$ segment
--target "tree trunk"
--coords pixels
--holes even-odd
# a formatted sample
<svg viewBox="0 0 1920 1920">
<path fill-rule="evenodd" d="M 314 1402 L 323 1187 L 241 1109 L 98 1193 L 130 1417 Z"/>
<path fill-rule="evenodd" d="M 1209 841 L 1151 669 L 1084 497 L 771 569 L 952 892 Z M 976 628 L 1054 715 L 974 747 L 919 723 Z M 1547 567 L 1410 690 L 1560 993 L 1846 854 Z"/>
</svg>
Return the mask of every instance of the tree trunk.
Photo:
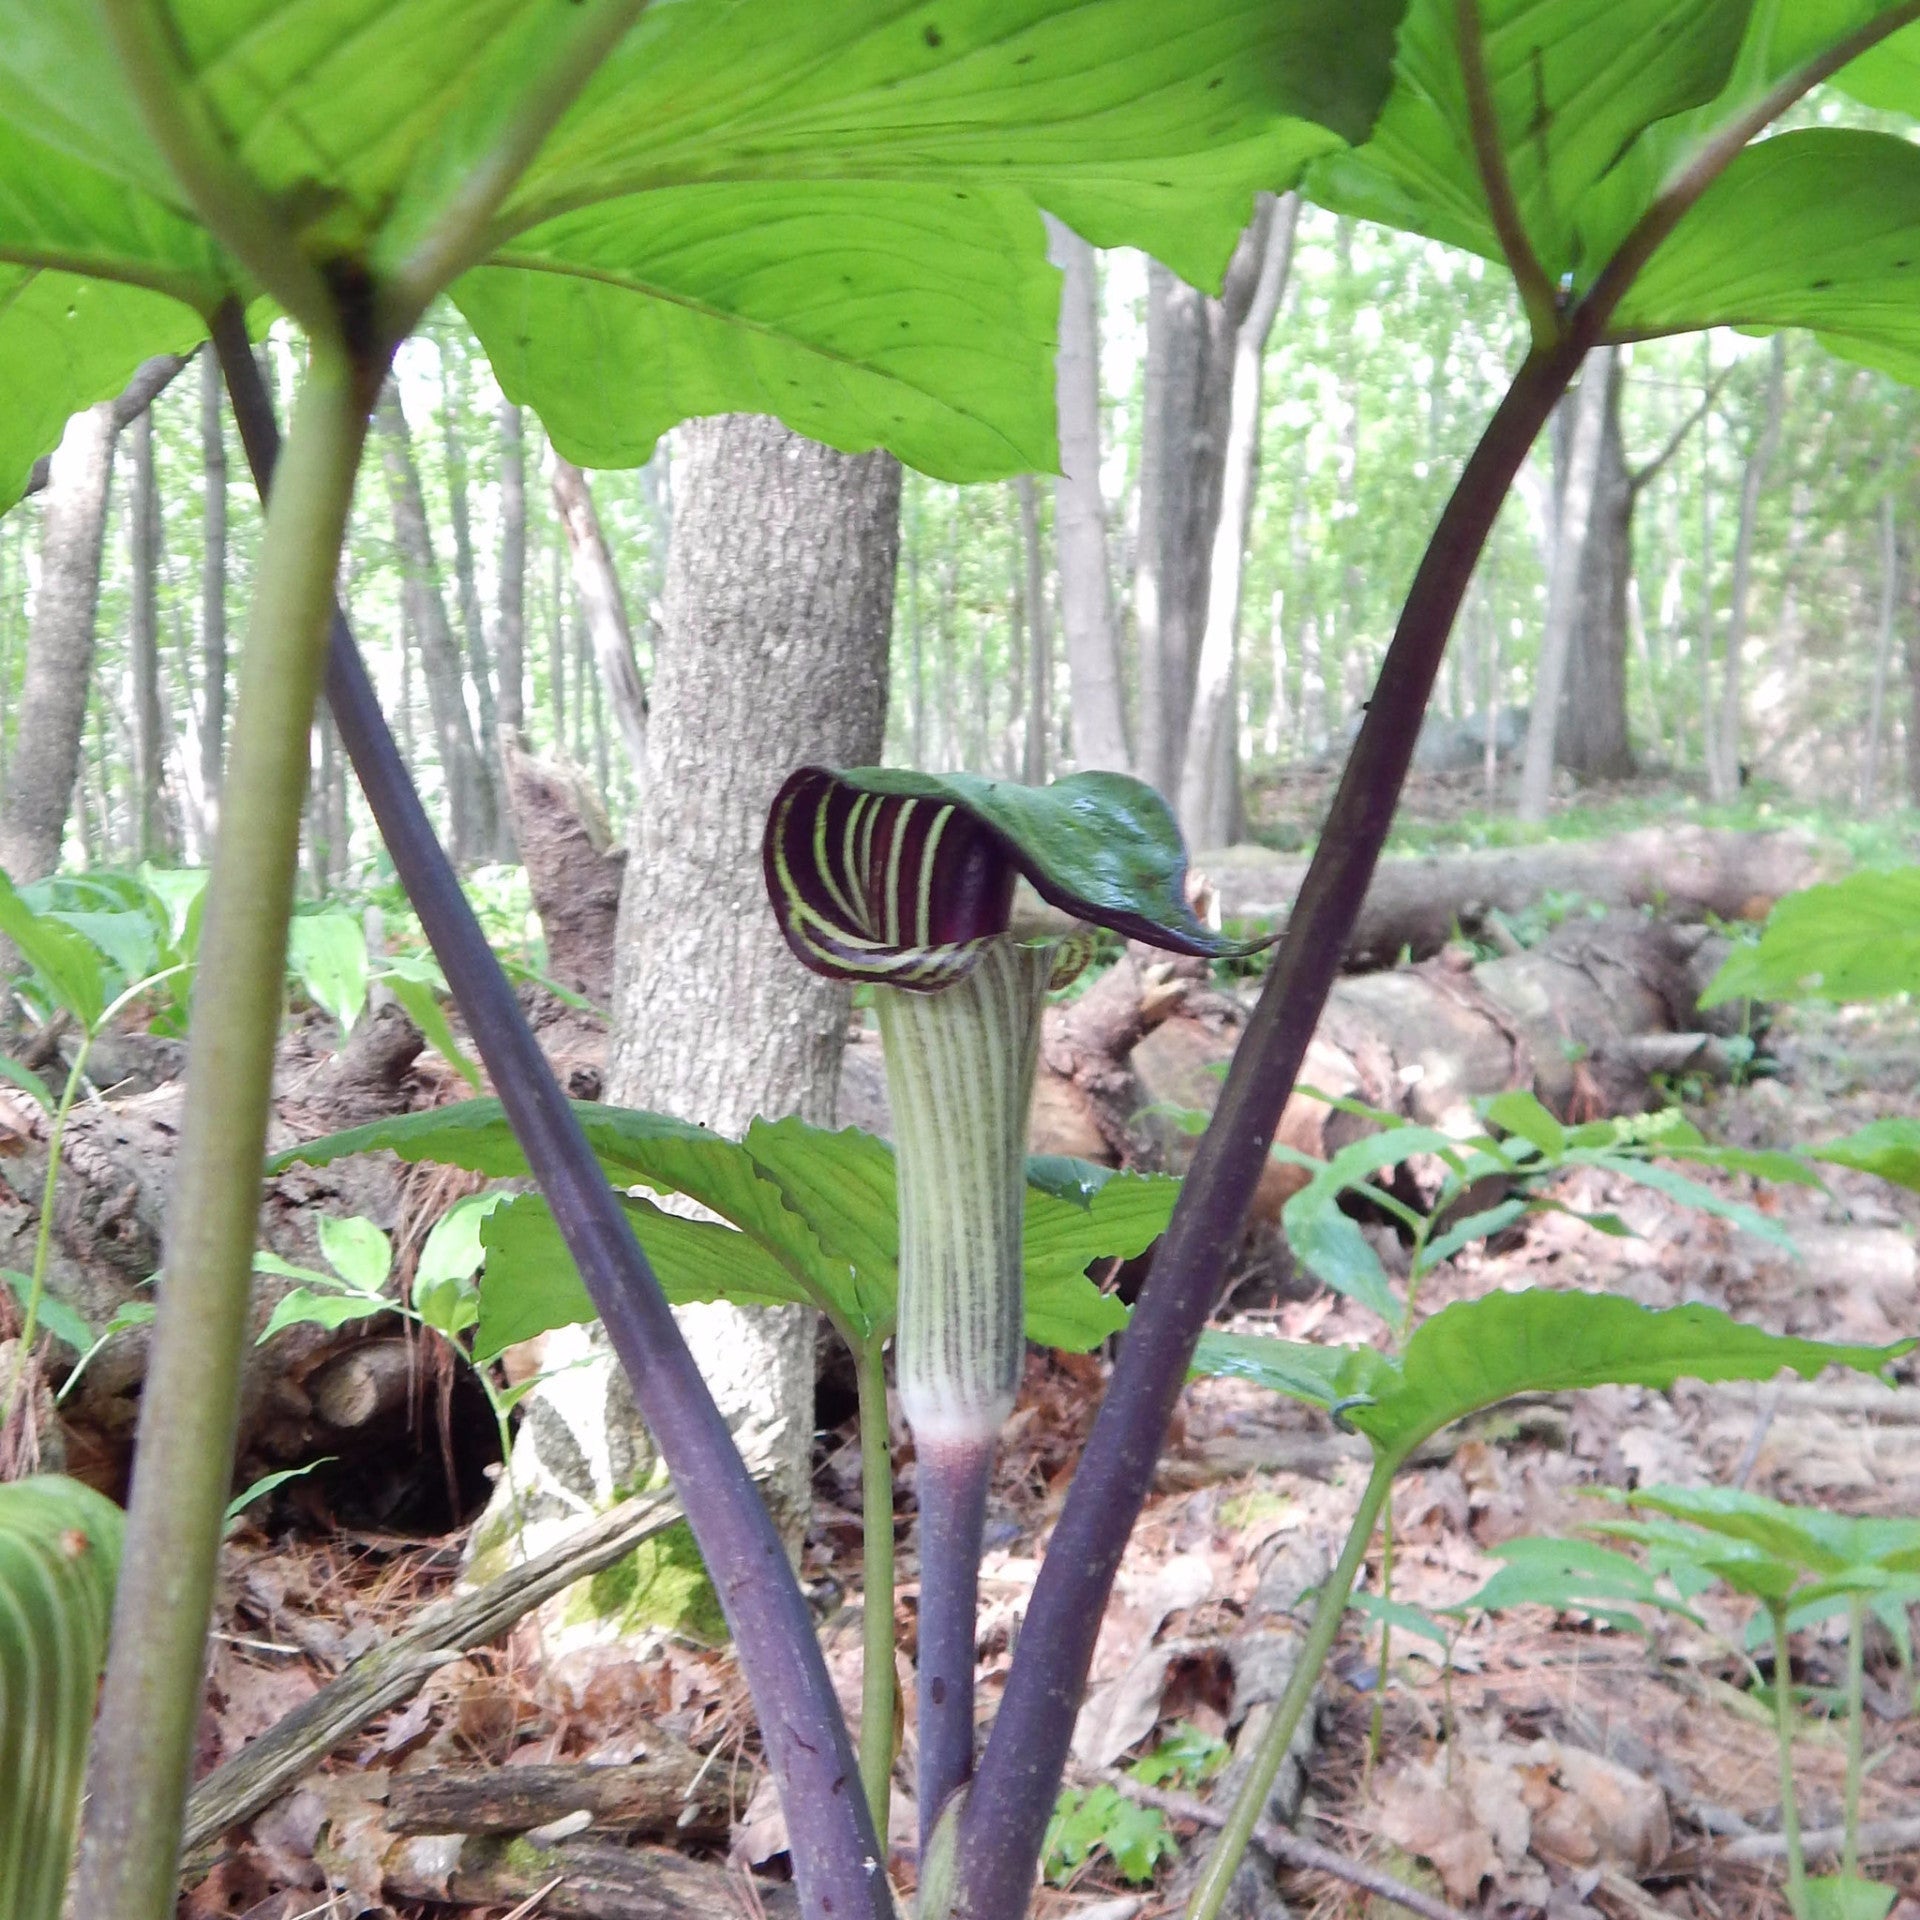
<svg viewBox="0 0 1920 1920">
<path fill-rule="evenodd" d="M 1779 439 L 1784 402 L 1785 334 L 1775 333 L 1772 342 L 1764 414 L 1744 471 L 1732 573 L 1727 644 L 1720 723 L 1710 768 L 1710 793 L 1722 803 L 1735 797 L 1742 782 L 1742 657 L 1746 634 L 1759 503 L 1766 476 Z"/>
<path fill-rule="evenodd" d="M 1061 611 L 1070 679 L 1074 758 L 1079 767 L 1128 771 L 1129 765 L 1100 480 L 1099 341 L 1095 263 L 1090 245 L 1049 217 L 1050 251 L 1063 276 L 1056 391 L 1062 473 L 1055 484 L 1055 538 L 1060 578 Z"/>
<path fill-rule="evenodd" d="M 205 819 L 203 832 L 210 847 L 222 782 L 228 668 L 226 600 L 228 471 L 224 419 L 224 388 L 215 351 L 209 343 L 201 352 L 200 428 L 203 471 L 203 556 L 201 590 L 202 713 L 200 743 Z"/>
<path fill-rule="evenodd" d="M 1169 305 L 1177 282 L 1169 270 L 1150 257 L 1147 264 L 1147 316 L 1132 601 L 1135 641 L 1137 774 L 1164 794 L 1172 784 L 1173 751 L 1166 689 L 1172 677 L 1167 660 L 1165 550 L 1167 423 L 1174 353 Z"/>
<path fill-rule="evenodd" d="M 115 434 L 113 403 L 105 401 L 71 418 L 51 462 L 42 519 L 40 577 L 28 639 L 15 748 L 0 809 L 0 866 L 17 885 L 46 876 L 57 867 L 81 754 L 91 683 L 97 606 Z"/>
<path fill-rule="evenodd" d="M 524 727 L 526 524 L 524 427 L 520 407 L 503 398 L 499 408 L 501 511 L 501 546 L 498 625 L 499 717 L 502 755 L 509 742 L 517 746 Z"/>
<path fill-rule="evenodd" d="M 1047 780 L 1047 752 L 1052 665 L 1051 634 L 1046 592 L 1046 575 L 1040 535 L 1037 493 L 1031 476 L 1021 475 L 1017 482 L 1024 564 L 1028 656 L 1026 678 L 1028 688 L 1021 776 L 1028 785 L 1041 785 Z"/>
<path fill-rule="evenodd" d="M 1878 626 L 1859 802 L 1863 812 L 1877 812 L 1879 775 L 1886 692 L 1893 643 L 1898 575 L 1898 544 L 1897 509 L 1891 483 L 1881 501 L 1881 589 Z"/>
<path fill-rule="evenodd" d="M 1186 737 L 1179 791 L 1179 817 L 1190 847 L 1221 847 L 1235 838 L 1239 820 L 1239 771 L 1233 693 L 1244 560 L 1258 465 L 1263 354 L 1286 287 L 1299 208 L 1298 196 L 1290 194 L 1278 204 L 1265 195 L 1242 247 L 1251 246 L 1260 262 L 1246 314 L 1235 330 L 1219 506 L 1211 548 L 1205 622 Z"/>
<path fill-rule="evenodd" d="M 446 612 L 409 429 L 395 385 L 388 381 L 375 411 L 395 525 L 395 540 L 403 571 L 403 592 L 418 642 L 441 767 L 449 795 L 451 852 L 457 864 L 469 865 L 489 857 L 496 843 L 496 825 L 491 813 L 491 787 L 485 780 L 465 701 L 462 662 Z"/>
<path fill-rule="evenodd" d="M 1625 367 L 1616 353 L 1607 371 L 1597 462 L 1573 623 L 1565 688 L 1556 735 L 1556 760 L 1582 780 L 1625 779 L 1635 771 L 1627 718 L 1628 595 L 1633 563 L 1632 517 L 1639 490 L 1627 467 L 1621 421 Z"/>
<path fill-rule="evenodd" d="M 472 541 L 463 422 L 467 399 L 465 373 L 443 336 L 440 345 L 442 376 L 442 431 L 457 588 L 469 675 L 475 692 L 478 719 L 477 778 L 483 790 L 486 813 L 493 824 L 493 851 L 500 859 L 511 859 L 513 851 L 498 759 L 499 722 Z"/>
<path fill-rule="evenodd" d="M 131 424 L 131 466 L 129 508 L 131 575 L 129 646 L 133 708 L 132 823 L 135 858 L 144 861 L 160 857 L 165 837 L 162 820 L 162 756 L 164 748 L 159 681 L 158 593 L 160 509 L 154 466 L 152 418 L 149 408 Z"/>
<path fill-rule="evenodd" d="M 1522 768 L 1519 816 L 1524 822 L 1545 820 L 1551 795 L 1559 708 L 1577 611 L 1587 534 L 1591 523 L 1607 395 L 1616 349 L 1602 346 L 1589 355 L 1571 404 L 1573 409 L 1565 482 L 1558 512 L 1546 612 Z"/>
<path fill-rule="evenodd" d="M 786 773 L 799 763 L 871 764 L 881 755 L 898 531 L 900 467 L 886 454 L 849 457 L 810 443 L 770 419 L 729 415 L 683 428 L 674 468 L 676 525 L 668 559 L 650 744 L 655 777 L 633 818 L 619 923 L 607 1097 L 705 1123 L 737 1137 L 755 1115 L 798 1114 L 831 1125 L 850 994 L 799 966 L 780 937 L 765 898 L 761 848 L 767 808 Z M 792 1541 L 808 1514 L 814 1317 L 804 1311 L 748 1312 L 719 1304 L 681 1310 L 690 1340 L 731 1423 L 781 1424 L 769 1505 Z M 595 1499 L 594 1472 L 644 1472 L 648 1448 L 617 1373 L 605 1359 L 556 1377 L 534 1394 L 520 1443 L 582 1498 Z M 540 1447 L 557 1422 L 573 1433 L 606 1435 Z M 553 1335 L 547 1365 L 586 1350 Z"/>
<path fill-rule="evenodd" d="M 1701 557 L 1698 672 L 1700 719 L 1700 751 L 1703 776 L 1711 790 L 1715 775 L 1715 732 L 1713 690 L 1713 670 L 1715 611 L 1714 600 L 1714 506 L 1711 443 L 1712 415 L 1710 409 L 1702 424 L 1701 479 Z M 1708 331 L 1701 336 L 1703 397 L 1713 392 L 1712 332 Z"/>
<path fill-rule="evenodd" d="M 564 525 L 572 559 L 573 579 L 598 669 L 598 684 L 611 700 L 635 787 L 643 791 L 649 786 L 648 701 L 635 659 L 626 603 L 584 474 L 577 466 L 555 454 L 552 481 L 553 495 Z M 577 702 L 583 690 L 576 687 Z"/>
<path fill-rule="evenodd" d="M 568 751 L 566 681 L 567 600 L 565 546 L 564 539 L 556 538 L 550 550 L 549 630 L 548 635 L 549 692 L 553 737 L 553 752 L 556 758 L 566 758 Z"/>
</svg>

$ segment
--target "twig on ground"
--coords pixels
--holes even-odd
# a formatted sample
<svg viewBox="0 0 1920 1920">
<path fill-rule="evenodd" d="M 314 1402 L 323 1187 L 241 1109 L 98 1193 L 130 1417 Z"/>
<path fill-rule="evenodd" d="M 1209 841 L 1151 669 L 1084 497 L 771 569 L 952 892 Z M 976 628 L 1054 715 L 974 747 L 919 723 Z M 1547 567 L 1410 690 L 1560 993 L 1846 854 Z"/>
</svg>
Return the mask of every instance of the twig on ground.
<svg viewBox="0 0 1920 1920">
<path fill-rule="evenodd" d="M 1272 1822 L 1263 1822 L 1254 1830 L 1254 1841 L 1272 1858 L 1299 1869 L 1326 1874 L 1393 1903 L 1426 1920 L 1463 1920 L 1463 1916 L 1444 1902 L 1410 1886 L 1382 1870 L 1351 1859 Z M 1099 1776 L 1139 1803 L 1214 1830 L 1225 1825 L 1226 1815 L 1195 1797 L 1148 1786 L 1114 1769 Z"/>
<path fill-rule="evenodd" d="M 1859 1850 L 1862 1857 L 1894 1855 L 1920 1848 L 1920 1816 L 1863 1822 L 1859 1829 Z M 1718 1852 L 1718 1859 L 1726 1863 L 1757 1864 L 1784 1858 L 1786 1850 L 1784 1834 L 1758 1832 L 1735 1839 Z M 1837 1857 L 1842 1853 L 1846 1837 L 1843 1827 L 1804 1831 L 1801 1837 L 1803 1852 L 1810 1863 L 1815 1857 Z"/>
<path fill-rule="evenodd" d="M 187 1852 L 203 1847 L 226 1829 L 253 1817 L 379 1714 L 409 1698 L 433 1672 L 503 1634 L 524 1615 L 580 1579 L 607 1568 L 681 1517 L 678 1502 L 663 1490 L 623 1503 L 570 1539 L 517 1566 L 477 1590 L 437 1603 L 391 1640 L 357 1659 L 338 1677 L 198 1785 L 188 1803 L 184 1841 Z"/>
</svg>

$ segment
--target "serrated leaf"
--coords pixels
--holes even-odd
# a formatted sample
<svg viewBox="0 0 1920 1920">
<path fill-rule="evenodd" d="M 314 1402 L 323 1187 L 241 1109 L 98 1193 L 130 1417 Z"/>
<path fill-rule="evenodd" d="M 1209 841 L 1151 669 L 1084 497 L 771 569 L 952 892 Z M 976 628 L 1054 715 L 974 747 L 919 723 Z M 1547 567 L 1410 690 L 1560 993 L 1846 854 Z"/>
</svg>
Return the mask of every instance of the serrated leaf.
<svg viewBox="0 0 1920 1920">
<path fill-rule="evenodd" d="M 362 1293 L 317 1293 L 309 1288 L 296 1287 L 277 1301 L 268 1322 L 256 1339 L 256 1344 L 264 1344 L 280 1331 L 296 1325 L 312 1325 L 331 1330 L 358 1320 L 397 1310 L 395 1302 Z"/>
<path fill-rule="evenodd" d="M 1872 1173 L 1897 1185 L 1920 1191 L 1920 1121 L 1892 1118 L 1868 1123 L 1850 1135 L 1807 1149 L 1812 1159 Z"/>
<path fill-rule="evenodd" d="M 392 1255 L 389 1239 L 374 1223 L 360 1216 L 345 1217 L 322 1215 L 314 1221 L 321 1252 L 335 1272 L 350 1285 L 367 1294 L 377 1294 L 390 1275 Z"/>
<path fill-rule="evenodd" d="M 1603 1151 L 1578 1154 L 1577 1163 L 1594 1165 L 1658 1192 L 1680 1204 L 1725 1219 L 1798 1258 L 1798 1249 L 1789 1231 L 1774 1219 L 1750 1205 L 1721 1194 L 1664 1165 L 1630 1155 Z"/>
<path fill-rule="evenodd" d="M 37 1476 L 0 1486 L 0 1781 L 0 1911 L 11 1920 L 59 1920 L 65 1892 L 99 1673 L 103 1662 L 123 1532 L 121 1511 L 93 1489 L 59 1476 Z"/>
<path fill-rule="evenodd" d="M 288 969 L 310 998 L 337 1022 L 345 1039 L 365 1008 L 368 986 L 368 957 L 364 930 L 356 917 L 342 910 L 295 915 L 288 926 Z"/>
<path fill-rule="evenodd" d="M 1415 1328 L 1397 1362 L 1369 1349 L 1338 1349 L 1259 1336 L 1203 1335 L 1194 1370 L 1251 1378 L 1326 1409 L 1341 1408 L 1347 1423 L 1367 1436 L 1379 1455 L 1400 1459 L 1441 1427 L 1523 1393 L 1568 1390 L 1610 1383 L 1668 1387 L 1680 1379 L 1768 1379 L 1786 1369 L 1811 1379 L 1830 1364 L 1876 1373 L 1920 1343 L 1910 1340 L 1882 1347 L 1821 1343 L 1771 1335 L 1702 1304 L 1655 1311 L 1611 1295 L 1534 1289 L 1454 1303 Z"/>
<path fill-rule="evenodd" d="M 1775 905 L 1757 942 L 1735 946 L 1700 1000 L 1703 1007 L 1738 998 L 1775 999 L 1809 997 L 1833 1000 L 1873 999 L 1920 988 L 1920 866 L 1857 872 L 1841 880 L 1787 895 Z M 1920 218 L 1920 174 L 1916 175 L 1916 216 Z"/>
<path fill-rule="evenodd" d="M 1624 1497 L 1627 1504 L 1661 1513 L 1722 1537 L 1743 1542 L 1807 1574 L 1827 1576 L 1870 1567 L 1885 1573 L 1920 1573 L 1920 1519 L 1851 1517 L 1815 1508 L 1795 1507 L 1737 1487 L 1654 1487 L 1635 1490 Z"/>
</svg>

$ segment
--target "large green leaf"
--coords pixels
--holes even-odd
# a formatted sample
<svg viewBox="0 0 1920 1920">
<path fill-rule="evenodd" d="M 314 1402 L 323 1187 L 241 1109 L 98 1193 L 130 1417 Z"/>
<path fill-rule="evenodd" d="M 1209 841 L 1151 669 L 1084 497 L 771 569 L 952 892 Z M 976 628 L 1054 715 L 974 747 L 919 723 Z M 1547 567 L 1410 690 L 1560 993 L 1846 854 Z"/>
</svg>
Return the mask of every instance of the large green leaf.
<svg viewBox="0 0 1920 1920">
<path fill-rule="evenodd" d="M 486 1360 L 514 1343 L 559 1326 L 598 1319 L 546 1201 L 535 1195 L 516 1197 L 494 1209 L 480 1228 L 489 1259 L 481 1283 L 475 1356 Z M 644 1199 L 630 1197 L 622 1204 L 668 1299 L 676 1304 L 725 1299 L 744 1306 L 807 1303 L 811 1296 L 784 1266 L 748 1235 L 731 1227 L 669 1214 Z"/>
<path fill-rule="evenodd" d="M 50 912 L 36 912 L 15 890 L 5 873 L 0 871 L 0 934 L 8 938 L 32 967 L 56 1005 L 65 1010 L 85 1032 L 92 1032 L 104 1012 L 108 989 L 106 967 L 95 945 Z"/>
<path fill-rule="evenodd" d="M 1813 997 L 1831 1000 L 1875 999 L 1920 988 L 1920 866 L 1865 871 L 1784 896 L 1774 907 L 1757 942 L 1735 946 L 1701 998 L 1703 1006 L 1741 998 L 1771 999 Z M 1919 170 L 1914 183 L 1920 197 Z"/>
<path fill-rule="evenodd" d="M 1752 0 L 1481 0 L 1483 57 L 1514 197 L 1534 251 L 1552 281 L 1579 266 L 1578 224 L 1584 201 L 1650 124 L 1713 99 L 1727 84 L 1747 25 Z M 1455 0 L 1414 0 L 1402 29 L 1392 92 L 1370 140 L 1350 153 L 1337 151 L 1311 168 L 1307 190 L 1323 204 L 1497 258 L 1501 255 L 1477 167 L 1457 41 Z"/>
<path fill-rule="evenodd" d="M 1519 1394 L 1617 1384 L 1667 1387 L 1685 1376 L 1705 1380 L 1766 1379 L 1788 1368 L 1809 1379 L 1831 1364 L 1875 1373 L 1917 1344 L 1911 1340 L 1884 1347 L 1821 1343 L 1770 1335 L 1701 1304 L 1654 1311 L 1611 1295 L 1534 1289 L 1452 1304 L 1417 1327 L 1397 1362 L 1367 1349 L 1333 1349 L 1257 1336 L 1205 1336 L 1196 1357 L 1196 1371 L 1237 1373 L 1324 1408 L 1336 1409 L 1384 1455 L 1399 1458 L 1443 1426 Z"/>
<path fill-rule="evenodd" d="M 601 1165 L 616 1185 L 683 1193 L 733 1224 L 690 1240 L 675 1235 L 687 1223 L 636 1200 L 629 1208 L 650 1258 L 658 1239 L 679 1267 L 662 1281 L 674 1299 L 809 1300 L 831 1313 L 851 1340 L 860 1341 L 891 1330 L 897 1292 L 898 1231 L 893 1154 L 884 1142 L 853 1128 L 830 1133 L 793 1118 L 754 1122 L 740 1144 L 701 1127 L 647 1112 L 576 1101 L 575 1110 Z M 1120 1174 L 1054 1157 L 1034 1161 L 1023 1238 L 1028 1335 L 1043 1344 L 1078 1350 L 1096 1345 L 1125 1323 L 1126 1308 L 1085 1277 L 1095 1260 L 1139 1254 L 1163 1231 L 1178 1189 L 1171 1178 Z M 595 1315 L 543 1203 L 518 1198 L 482 1230 L 487 1246 L 502 1249 L 483 1283 L 482 1337 L 503 1344 Z M 495 1177 L 525 1177 L 528 1166 L 497 1099 L 486 1098 L 384 1119 L 294 1147 L 268 1164 L 320 1164 L 361 1152 L 389 1150 L 410 1161 L 437 1161 Z M 754 1255 L 768 1256 L 785 1274 L 778 1289 Z M 743 1261 L 737 1284 L 727 1278 L 726 1260 Z"/>
<path fill-rule="evenodd" d="M 105 1648 L 121 1542 L 122 1514 L 109 1500 L 80 1482 L 43 1475 L 0 1487 L 0 1783 L 0 1911 L 11 1920 L 57 1920 L 62 1911 L 98 1678 Z"/>
<path fill-rule="evenodd" d="M 1913 382 L 1920 379 L 1920 152 L 1901 137 L 1849 129 L 1819 128 L 1781 134 L 1741 153 L 1654 255 L 1619 308 L 1613 327 L 1623 335 L 1660 334 L 1724 323 L 1759 328 L 1802 327 L 1814 330 L 1831 350 Z"/>
<path fill-rule="evenodd" d="M 1628 1505 L 1658 1512 L 1727 1538 L 1742 1541 L 1811 1575 L 1835 1575 L 1851 1569 L 1873 1568 L 1888 1573 L 1920 1572 L 1920 1519 L 1857 1517 L 1783 1503 L 1741 1488 L 1655 1486 L 1618 1496 Z"/>
<path fill-rule="evenodd" d="M 1311 157 L 1366 133 L 1385 94 L 1398 0 L 1005 0 L 852 0 L 828 9 L 755 0 L 679 0 L 646 8 L 621 36 L 616 12 L 542 0 L 175 0 L 166 19 L 188 88 L 285 236 L 329 273 L 344 259 L 375 281 L 417 258 L 549 75 L 606 55 L 507 198 L 456 291 L 513 396 L 537 407 L 562 449 L 590 463 L 643 460 L 663 428 L 692 413 L 764 409 L 841 448 L 881 445 L 948 477 L 986 477 L 1053 462 L 1051 359 L 1058 279 L 1046 261 L 1039 209 L 1050 208 L 1102 245 L 1143 244 L 1200 284 L 1216 285 L 1258 190 L 1286 187 Z M 149 302 L 163 294 L 203 314 L 225 293 L 250 289 L 192 219 L 146 133 L 88 0 L 0 0 L 0 264 L 92 272 Z M 0 433 L 0 493 L 75 406 L 117 382 L 70 346 L 28 391 L 25 355 L 0 360 L 0 398 L 16 365 L 28 407 Z M 199 324 L 122 301 L 110 361 L 117 375 Z"/>
<path fill-rule="evenodd" d="M 1893 1118 L 1867 1124 L 1850 1135 L 1809 1149 L 1811 1159 L 1867 1172 L 1904 1187 L 1920 1191 L 1920 1120 Z"/>
</svg>

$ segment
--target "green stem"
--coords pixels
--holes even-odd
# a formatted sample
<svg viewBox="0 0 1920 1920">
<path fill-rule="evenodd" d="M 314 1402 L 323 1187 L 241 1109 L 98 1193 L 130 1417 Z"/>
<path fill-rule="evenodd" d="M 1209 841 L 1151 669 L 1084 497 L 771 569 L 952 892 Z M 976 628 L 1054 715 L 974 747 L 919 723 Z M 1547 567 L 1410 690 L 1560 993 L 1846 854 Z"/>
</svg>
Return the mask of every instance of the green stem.
<svg viewBox="0 0 1920 1920">
<path fill-rule="evenodd" d="M 1403 1455 L 1378 1456 L 1335 1567 L 1321 1589 L 1314 1616 L 1288 1682 L 1225 1823 L 1209 1855 L 1187 1911 L 1187 1920 L 1219 1920 L 1240 1862 L 1263 1816 L 1271 1791 L 1340 1628 L 1351 1591 L 1362 1566 Z"/>
<path fill-rule="evenodd" d="M 1842 1874 L 1848 1881 L 1857 1877 L 1859 1864 L 1859 1821 L 1863 1766 L 1864 1622 L 1866 1601 L 1864 1594 L 1856 1592 L 1849 1595 L 1848 1704 Z"/>
<path fill-rule="evenodd" d="M 1392 1634 L 1391 1620 L 1383 1613 L 1381 1624 L 1381 1649 L 1371 1716 L 1366 1771 L 1370 1780 L 1372 1768 L 1379 1763 L 1384 1737 L 1384 1709 L 1390 1669 Z M 1384 1505 L 1381 1517 L 1382 1561 L 1380 1591 L 1384 1603 L 1391 1603 L 1394 1553 L 1394 1537 L 1390 1498 Z"/>
<path fill-rule="evenodd" d="M 50 1134 L 47 1168 L 43 1184 L 30 1283 L 16 1355 L 4 1398 L 0 1400 L 0 1433 L 5 1430 L 29 1362 L 36 1335 L 50 1253 L 54 1204 L 68 1118 L 81 1083 L 93 1036 L 86 1032 L 78 1045 L 54 1117 Z"/>
<path fill-rule="evenodd" d="M 164 1279 L 141 1412 L 122 1578 L 97 1733 L 75 1910 L 122 1920 L 169 1920 L 175 1906 L 180 1823 L 199 1709 L 212 1588 L 230 1482 L 266 1129 L 313 713 L 320 683 L 335 572 L 375 380 L 317 341 L 266 522 L 232 733 L 226 796 L 205 907 L 181 1142 L 168 1216 Z"/>
<path fill-rule="evenodd" d="M 860 1734 L 861 1773 L 872 1816 L 883 1850 L 887 1847 L 896 1711 L 894 1616 L 894 1508 L 883 1338 L 875 1335 L 857 1352 L 862 1474 L 864 1581 L 863 1618 L 863 1677 Z"/>
<path fill-rule="evenodd" d="M 1775 1656 L 1774 1682 L 1775 1724 L 1782 1796 L 1782 1827 L 1786 1847 L 1789 1905 L 1796 1915 L 1805 1914 L 1805 1865 L 1793 1769 L 1793 1722 L 1791 1657 L 1785 1605 L 1769 1607 Z"/>
</svg>

